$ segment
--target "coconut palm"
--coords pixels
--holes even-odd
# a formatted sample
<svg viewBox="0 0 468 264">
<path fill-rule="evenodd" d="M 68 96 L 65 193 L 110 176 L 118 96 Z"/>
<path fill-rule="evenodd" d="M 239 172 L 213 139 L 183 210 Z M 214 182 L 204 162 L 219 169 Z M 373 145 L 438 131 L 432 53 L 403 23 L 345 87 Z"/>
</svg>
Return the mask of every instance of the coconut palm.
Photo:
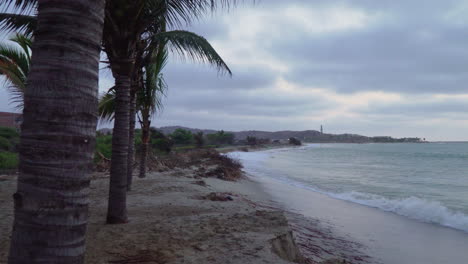
<svg viewBox="0 0 468 264">
<path fill-rule="evenodd" d="M 227 7 L 238 0 L 114 0 L 106 2 L 103 38 L 103 46 L 109 60 L 110 68 L 115 79 L 115 92 L 116 96 L 114 126 L 112 143 L 111 170 L 108 211 L 107 218 L 107 223 L 127 223 L 126 198 L 129 155 L 128 156 L 130 138 L 129 129 L 130 120 L 131 100 L 131 91 L 133 71 L 137 62 L 139 44 L 147 38 L 151 38 L 154 32 L 160 32 L 161 18 L 171 27 L 184 23 L 187 24 L 220 6 Z M 3 27 L 11 29 L 15 28 L 20 29 L 35 28 L 31 21 L 32 16 L 27 19 L 11 19 L 0 22 Z M 16 3 L 16 7 L 25 9 L 24 5 L 34 6 L 39 0 L 10 0 Z M 195 57 L 199 59 L 208 60 L 212 57 Z M 196 55 L 195 52 L 188 55 Z M 158 44 L 157 40 L 153 44 Z"/>
<path fill-rule="evenodd" d="M 157 53 L 152 55 L 155 61 L 145 67 L 145 73 L 142 87 L 138 91 L 137 101 L 138 117 L 142 132 L 141 139 L 141 146 L 139 175 L 140 179 L 146 177 L 147 158 L 148 154 L 150 137 L 151 117 L 157 111 L 162 109 L 162 99 L 168 87 L 162 72 L 167 63 L 168 57 L 167 49 L 163 46 L 161 46 Z"/>
<path fill-rule="evenodd" d="M 30 37 L 21 34 L 17 34 L 9 40 L 19 45 L 19 48 L 5 43 L 0 45 L 0 75 L 5 76 L 7 89 L 12 93 L 12 102 L 17 104 L 17 108 L 23 109 L 23 96 L 26 85 L 26 81 L 30 66 L 31 56 L 32 41 Z"/>
<path fill-rule="evenodd" d="M 156 47 L 156 50 L 149 48 L 150 52 L 144 56 L 144 62 L 141 72 L 143 73 L 137 83 L 141 85 L 137 91 L 136 95 L 136 107 L 142 131 L 142 143 L 140 159 L 140 177 L 145 177 L 146 169 L 146 164 L 150 134 L 151 116 L 162 107 L 162 98 L 167 85 L 163 77 L 162 71 L 167 63 L 168 57 L 168 49 L 181 56 L 186 55 L 189 59 L 196 60 L 207 61 L 212 64 L 220 70 L 231 74 L 230 70 L 206 39 L 193 33 L 185 31 L 173 31 L 169 32 L 162 32 L 153 36 L 148 47 Z M 113 120 L 115 112 L 115 89 L 112 89 L 101 98 L 99 108 L 100 115 L 105 119 Z"/>
<path fill-rule="evenodd" d="M 130 117 L 135 115 L 130 113 L 134 104 L 131 87 L 138 87 L 137 83 L 131 84 L 141 78 L 134 76 L 142 68 L 139 61 L 142 49 L 155 50 L 169 35 L 161 35 L 157 38 L 153 36 L 157 33 L 162 32 L 161 27 L 165 27 L 166 23 L 172 27 L 182 23 L 188 23 L 220 5 L 227 5 L 234 0 L 137 0 L 130 2 L 126 0 L 115 0 L 106 2 L 106 18 L 104 27 L 103 44 L 115 81 L 115 109 L 111 164 L 111 174 L 107 223 L 127 223 L 126 198 L 126 192 L 128 188 L 128 179 L 131 175 L 128 165 L 129 161 L 129 142 L 133 142 L 130 136 Z M 216 63 L 222 68 L 224 61 L 216 59 L 210 56 L 198 56 L 194 50 L 187 54 L 195 59 Z M 173 47 L 177 51 L 188 45 L 189 41 L 181 42 Z M 142 63 L 148 58 L 147 56 Z"/>
<path fill-rule="evenodd" d="M 85 244 L 85 237 L 88 215 L 88 197 L 90 178 L 90 170 L 94 146 L 97 117 L 98 72 L 100 44 L 104 19 L 104 0 L 84 0 L 62 1 L 40 0 L 39 5 L 38 24 L 32 51 L 31 69 L 24 94 L 24 121 L 22 127 L 19 154 L 20 161 L 17 191 L 14 195 L 14 221 L 8 263 L 12 264 L 37 263 L 50 263 L 77 264 L 84 262 Z M 12 0 L 11 3 L 21 8 L 26 1 Z"/>
<path fill-rule="evenodd" d="M 157 110 L 161 110 L 163 105 L 162 100 L 167 89 L 167 85 L 163 77 L 162 70 L 167 62 L 167 52 L 164 48 L 163 52 L 157 54 L 154 62 L 144 67 L 143 71 L 142 88 L 137 90 L 136 99 L 136 112 L 142 130 L 141 139 L 142 142 L 140 154 L 140 171 L 139 176 L 144 179 L 146 171 L 146 165 L 150 135 L 151 117 Z M 112 89 L 101 97 L 99 105 L 99 112 L 104 119 L 112 119 L 115 111 L 115 90 Z"/>
</svg>

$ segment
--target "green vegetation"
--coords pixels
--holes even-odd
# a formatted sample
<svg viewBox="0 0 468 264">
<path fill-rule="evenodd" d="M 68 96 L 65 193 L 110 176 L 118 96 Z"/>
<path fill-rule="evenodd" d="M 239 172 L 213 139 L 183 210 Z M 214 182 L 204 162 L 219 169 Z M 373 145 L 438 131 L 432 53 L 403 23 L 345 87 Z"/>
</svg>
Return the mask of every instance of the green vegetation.
<svg viewBox="0 0 468 264">
<path fill-rule="evenodd" d="M 17 147 L 19 143 L 19 133 L 15 129 L 3 127 L 0 127 L 0 169 L 16 169 L 18 165 Z"/>
<path fill-rule="evenodd" d="M 155 152 L 160 152 L 167 153 L 171 152 L 172 149 L 174 145 L 174 143 L 173 139 L 165 135 L 156 129 L 155 128 L 151 128 L 151 146 Z"/>
<path fill-rule="evenodd" d="M 2 137 L 8 139 L 19 138 L 19 134 L 15 129 L 11 128 L 4 127 L 0 127 L 0 137 Z"/>
<path fill-rule="evenodd" d="M 195 143 L 195 145 L 199 148 L 203 147 L 204 143 L 205 144 L 204 134 L 203 132 L 199 132 L 193 135 L 193 139 Z"/>
<path fill-rule="evenodd" d="M 97 134 L 96 139 L 95 159 L 95 163 L 101 159 L 101 155 L 106 158 L 109 159 L 111 158 L 112 148 L 112 135 L 107 135 Z"/>
<path fill-rule="evenodd" d="M 0 152 L 0 169 L 3 169 L 12 170 L 17 168 L 19 163 L 18 159 L 18 155 L 17 153 L 5 152 Z"/>
<path fill-rule="evenodd" d="M 170 136 L 176 145 L 185 145 L 193 143 L 193 135 L 191 131 L 182 129 L 176 129 Z"/>
<path fill-rule="evenodd" d="M 213 134 L 208 134 L 206 137 L 209 144 L 218 145 L 229 145 L 234 144 L 234 139 L 235 137 L 233 133 L 226 132 L 222 130 L 218 132 Z"/>
<path fill-rule="evenodd" d="M 0 138 L 0 151 L 11 151 L 13 147 L 11 143 L 8 139 L 1 137 Z"/>
<path fill-rule="evenodd" d="M 22 109 L 23 105 L 23 95 L 26 84 L 27 75 L 29 71 L 31 59 L 31 55 L 32 39 L 26 35 L 16 34 L 9 40 L 17 44 L 15 46 L 4 43 L 0 44 L 0 75 L 4 75 L 8 89 L 12 96 L 11 101 L 16 104 L 18 108 Z"/>
</svg>

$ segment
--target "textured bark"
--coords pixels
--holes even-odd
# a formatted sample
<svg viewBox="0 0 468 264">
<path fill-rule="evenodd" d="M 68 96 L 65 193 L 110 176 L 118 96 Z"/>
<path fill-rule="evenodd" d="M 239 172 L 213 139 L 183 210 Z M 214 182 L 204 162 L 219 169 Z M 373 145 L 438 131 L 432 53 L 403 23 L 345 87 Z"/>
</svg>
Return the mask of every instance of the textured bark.
<svg viewBox="0 0 468 264">
<path fill-rule="evenodd" d="M 129 109 L 131 74 L 132 61 L 120 61 L 118 71 L 114 72 L 115 81 L 116 97 L 114 124 L 112 143 L 109 196 L 107 218 L 107 223 L 112 224 L 128 223 L 126 203 L 127 181 L 128 144 L 129 136 Z"/>
<path fill-rule="evenodd" d="M 98 70 L 100 48 L 104 15 L 104 0 L 76 0 L 72 1 L 40 0 L 38 7 L 38 25 L 35 35 L 31 68 L 24 97 L 24 111 L 19 152 L 20 161 L 17 191 L 14 195 L 14 223 L 8 260 L 10 264 L 59 263 L 84 263 L 85 237 L 88 215 L 89 176 L 95 142 L 95 135 L 97 118 Z"/>
<path fill-rule="evenodd" d="M 145 178 L 146 176 L 147 157 L 148 155 L 150 136 L 150 122 L 148 117 L 145 117 L 145 114 L 143 114 L 143 119 L 141 123 L 142 125 L 142 144 L 141 148 L 140 165 L 139 178 Z"/>
<path fill-rule="evenodd" d="M 137 42 L 144 29 L 139 27 L 140 23 L 141 13 L 144 3 L 145 2 L 141 0 L 130 3 L 123 4 L 122 1 L 106 1 L 106 14 L 104 26 L 103 41 L 104 48 L 110 63 L 110 67 L 116 82 L 116 100 L 114 120 L 114 128 L 112 146 L 112 156 L 107 220 L 108 224 L 119 224 L 128 222 L 127 218 L 126 199 L 127 186 L 129 129 L 129 118 L 130 88 L 133 71 L 135 65 L 136 47 Z"/>
<path fill-rule="evenodd" d="M 128 151 L 128 155 L 127 160 L 128 158 L 127 167 L 127 190 L 129 191 L 131 190 L 133 175 L 133 168 L 135 157 L 135 129 L 136 117 L 135 119 L 136 111 L 136 90 L 133 86 L 130 92 L 129 123 L 129 134 Z"/>
</svg>

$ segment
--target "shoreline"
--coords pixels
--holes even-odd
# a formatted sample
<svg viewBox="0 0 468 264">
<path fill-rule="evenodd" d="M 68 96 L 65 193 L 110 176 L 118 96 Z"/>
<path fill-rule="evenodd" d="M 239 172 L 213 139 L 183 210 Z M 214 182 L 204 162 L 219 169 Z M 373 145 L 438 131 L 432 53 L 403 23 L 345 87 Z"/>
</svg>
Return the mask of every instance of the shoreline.
<svg viewBox="0 0 468 264">
<path fill-rule="evenodd" d="M 349 244 L 346 248 L 354 247 L 364 254 L 357 254 L 358 260 L 380 263 L 396 264 L 405 263 L 463 263 L 468 259 L 468 255 L 465 250 L 468 245 L 468 234 L 459 228 L 448 227 L 443 223 L 426 221 L 392 211 L 346 199 L 341 199 L 329 193 L 320 191 L 313 187 L 315 182 L 321 183 L 320 178 L 308 181 L 301 179 L 308 179 L 308 174 L 315 172 L 330 177 L 339 177 L 339 170 L 331 173 L 326 168 L 333 167 L 326 163 L 321 168 L 319 162 L 311 154 L 306 161 L 297 157 L 305 154 L 287 150 L 259 153 L 234 153 L 231 157 L 241 160 L 245 165 L 245 170 L 256 175 L 256 179 L 263 184 L 265 190 L 269 193 L 286 208 L 305 216 L 316 224 L 318 230 L 325 230 L 329 227 L 330 232 L 324 234 L 335 239 L 345 238 L 346 243 L 353 241 L 358 242 Z M 425 207 L 417 203 L 406 204 L 402 202 L 402 209 L 411 208 L 424 212 L 421 216 L 442 215 L 445 211 L 433 211 L 431 207 Z M 313 246 L 323 244 L 322 242 L 316 243 L 312 241 L 308 244 Z M 353 260 L 353 258 L 344 257 L 352 263 L 362 263 Z M 467 222 L 460 219 L 460 225 Z M 298 238 L 298 245 L 303 246 Z M 312 159 L 314 163 L 306 163 Z M 294 218 L 290 222 L 294 226 Z"/>
<path fill-rule="evenodd" d="M 94 173 L 90 189 L 90 216 L 88 224 L 87 240 L 86 263 L 210 263 L 257 263 L 261 261 L 267 263 L 307 263 L 298 250 L 293 238 L 291 230 L 283 212 L 269 205 L 271 199 L 252 179 L 244 178 L 236 182 L 212 178 L 199 178 L 196 174 L 196 166 L 186 169 L 174 169 L 163 172 L 151 172 L 146 179 L 135 178 L 133 191 L 128 193 L 128 205 L 129 223 L 124 225 L 105 225 L 105 216 L 107 201 L 108 175 L 104 173 Z M 11 196 L 16 189 L 16 175 L 0 177 L 0 208 L 3 212 L 0 216 L 0 263 L 6 263 L 13 216 L 13 208 Z"/>
<path fill-rule="evenodd" d="M 90 190 L 90 216 L 88 224 L 86 263 L 94 264 L 103 263 L 128 263 L 132 261 L 145 261 L 149 263 L 280 263 L 342 263 L 343 258 L 350 263 L 365 263 L 367 256 L 355 255 L 358 248 L 356 243 L 334 234 L 332 229 L 323 225 L 319 221 L 296 214 L 279 205 L 257 180 L 246 174 L 238 181 L 230 181 L 214 178 L 199 177 L 200 168 L 210 168 L 203 162 L 183 168 L 174 168 L 157 172 L 149 172 L 146 179 L 134 178 L 133 190 L 128 193 L 127 207 L 130 223 L 123 225 L 105 225 L 105 218 L 109 179 L 108 173 L 93 173 Z M 16 175 L 0 177 L 0 254 L 0 263 L 6 263 L 13 216 L 12 195 L 16 189 Z M 272 149 L 268 147 L 256 151 Z M 295 146 L 279 146 L 283 148 Z"/>
</svg>

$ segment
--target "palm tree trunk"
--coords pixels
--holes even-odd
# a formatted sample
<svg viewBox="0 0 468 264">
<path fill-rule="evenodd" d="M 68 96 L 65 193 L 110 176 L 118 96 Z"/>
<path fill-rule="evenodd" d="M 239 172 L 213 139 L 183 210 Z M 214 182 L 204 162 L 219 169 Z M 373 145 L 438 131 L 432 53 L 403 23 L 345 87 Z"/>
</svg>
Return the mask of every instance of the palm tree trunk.
<svg viewBox="0 0 468 264">
<path fill-rule="evenodd" d="M 135 119 L 136 111 L 136 91 L 134 87 L 133 86 L 130 92 L 130 103 L 129 114 L 130 112 L 129 121 L 129 136 L 128 151 L 127 174 L 127 190 L 130 191 L 132 186 L 133 171 L 133 167 L 135 156 L 135 129 L 136 117 Z"/>
<path fill-rule="evenodd" d="M 92 157 L 94 148 L 97 117 L 98 72 L 99 56 L 104 16 L 104 0 L 82 0 L 68 1 L 40 0 L 38 4 L 38 22 L 33 49 L 32 65 L 24 100 L 23 124 L 21 130 L 20 161 L 17 191 L 14 195 L 14 221 L 8 263 L 12 264 L 57 263 L 84 263 L 85 238 L 88 216 L 88 198 Z"/>
<path fill-rule="evenodd" d="M 133 68 L 133 60 L 127 60 L 114 61 L 113 65 L 115 68 L 113 72 L 115 80 L 116 98 L 114 125 L 112 143 L 109 195 L 108 205 L 107 220 L 107 224 L 119 224 L 128 223 L 126 203 L 127 181 L 128 148 L 129 138 L 129 115 L 130 95 L 131 75 Z"/>
<path fill-rule="evenodd" d="M 147 159 L 148 155 L 150 136 L 150 126 L 149 115 L 144 113 L 142 113 L 142 119 L 143 117 L 142 126 L 142 144 L 141 148 L 140 165 L 139 178 L 145 178 L 146 176 Z"/>
</svg>

